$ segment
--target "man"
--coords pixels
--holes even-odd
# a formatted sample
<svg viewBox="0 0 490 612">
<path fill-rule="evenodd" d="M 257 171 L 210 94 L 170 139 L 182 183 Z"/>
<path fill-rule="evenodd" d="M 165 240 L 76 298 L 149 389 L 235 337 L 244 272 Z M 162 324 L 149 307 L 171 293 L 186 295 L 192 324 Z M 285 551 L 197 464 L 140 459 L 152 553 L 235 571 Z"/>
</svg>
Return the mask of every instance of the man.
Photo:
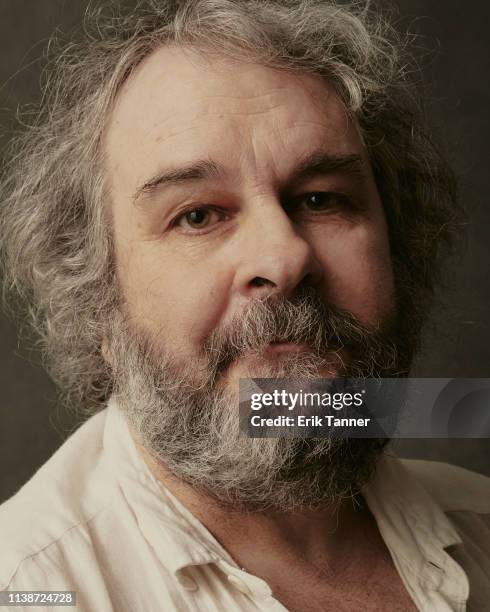
<svg viewBox="0 0 490 612">
<path fill-rule="evenodd" d="M 490 482 L 482 476 L 441 464 L 403 462 L 383 452 L 386 440 L 252 439 L 238 437 L 238 379 L 252 377 L 407 376 L 437 269 L 435 263 L 441 243 L 449 238 L 456 209 L 452 176 L 429 139 L 393 33 L 367 6 L 347 7 L 329 2 L 200 0 L 143 3 L 126 15 L 100 13 L 85 41 L 65 48 L 57 60 L 38 123 L 14 143 L 14 162 L 3 191 L 2 238 L 6 286 L 21 294 L 43 343 L 49 368 L 70 401 L 96 412 L 1 511 L 2 547 L 0 585 L 3 590 L 75 590 L 77 610 L 484 610 L 490 600 Z"/>
</svg>

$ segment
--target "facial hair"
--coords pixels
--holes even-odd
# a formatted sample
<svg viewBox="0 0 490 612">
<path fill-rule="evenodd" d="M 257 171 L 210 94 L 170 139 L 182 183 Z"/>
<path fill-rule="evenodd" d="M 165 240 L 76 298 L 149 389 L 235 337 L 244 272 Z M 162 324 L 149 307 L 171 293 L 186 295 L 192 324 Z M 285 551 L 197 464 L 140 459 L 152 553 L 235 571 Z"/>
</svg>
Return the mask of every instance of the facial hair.
<svg viewBox="0 0 490 612">
<path fill-rule="evenodd" d="M 386 443 L 386 439 L 303 438 L 247 438 L 239 436 L 238 393 L 227 384 L 226 373 L 231 365 L 246 354 L 253 365 L 250 377 L 298 378 L 321 378 L 320 372 L 328 369 L 343 377 L 386 377 L 405 373 L 408 358 L 393 333 L 395 327 L 390 317 L 374 331 L 366 328 L 349 312 L 326 305 L 314 289 L 304 288 L 294 298 L 274 297 L 253 301 L 226 325 L 211 332 L 204 342 L 201 354 L 186 359 L 161 346 L 151 333 L 135 327 L 121 309 L 115 313 L 109 338 L 116 398 L 138 439 L 153 458 L 180 479 L 225 507 L 246 511 L 278 510 L 284 512 L 337 504 L 341 499 L 355 495 L 369 478 Z M 266 348 L 273 342 L 291 342 L 308 346 L 308 350 L 283 354 L 273 360 L 266 353 Z"/>
</svg>

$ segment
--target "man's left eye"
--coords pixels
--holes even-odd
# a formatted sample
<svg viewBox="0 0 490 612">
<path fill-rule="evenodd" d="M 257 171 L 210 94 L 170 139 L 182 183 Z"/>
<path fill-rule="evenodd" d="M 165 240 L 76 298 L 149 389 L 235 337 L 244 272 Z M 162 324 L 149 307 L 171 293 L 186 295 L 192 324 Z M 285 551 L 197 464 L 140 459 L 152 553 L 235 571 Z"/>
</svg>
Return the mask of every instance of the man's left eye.
<svg viewBox="0 0 490 612">
<path fill-rule="evenodd" d="M 313 212 L 321 212 L 349 208 L 352 204 L 350 198 L 344 194 L 333 192 L 313 192 L 301 196 L 296 199 L 296 207 L 306 209 Z"/>
</svg>

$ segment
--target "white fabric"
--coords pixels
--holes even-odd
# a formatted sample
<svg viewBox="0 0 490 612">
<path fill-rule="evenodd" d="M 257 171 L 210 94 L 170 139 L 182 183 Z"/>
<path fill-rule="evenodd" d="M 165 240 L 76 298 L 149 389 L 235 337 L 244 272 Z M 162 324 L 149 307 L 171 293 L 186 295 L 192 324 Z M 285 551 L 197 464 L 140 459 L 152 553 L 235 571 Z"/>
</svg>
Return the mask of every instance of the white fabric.
<svg viewBox="0 0 490 612">
<path fill-rule="evenodd" d="M 88 420 L 14 497 L 0 507 L 0 590 L 73 590 L 77 592 L 77 610 L 96 612 L 184 612 L 285 611 L 264 581 L 240 569 L 229 555 L 198 520 L 153 478 L 137 451 L 127 425 L 113 399 L 107 409 Z M 404 584 L 418 609 L 428 612 L 490 610 L 490 479 L 457 467 L 425 461 L 404 461 L 388 456 L 381 461 L 375 477 L 363 492 Z"/>
</svg>

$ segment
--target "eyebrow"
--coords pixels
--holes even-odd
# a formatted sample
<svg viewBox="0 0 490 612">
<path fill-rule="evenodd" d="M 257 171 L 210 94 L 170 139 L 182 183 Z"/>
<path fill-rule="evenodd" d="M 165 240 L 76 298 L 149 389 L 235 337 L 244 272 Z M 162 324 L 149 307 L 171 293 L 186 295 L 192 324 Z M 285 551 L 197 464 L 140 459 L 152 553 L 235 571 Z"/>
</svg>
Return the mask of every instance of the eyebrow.
<svg viewBox="0 0 490 612">
<path fill-rule="evenodd" d="M 164 186 L 168 186 L 180 184 L 188 182 L 214 178 L 218 178 L 224 175 L 224 169 L 213 161 L 204 159 L 180 168 L 165 170 L 160 172 L 141 186 L 135 193 L 133 197 L 133 201 L 136 205 L 140 199 L 145 199 Z"/>
<path fill-rule="evenodd" d="M 202 159 L 180 168 L 164 170 L 160 172 L 143 184 L 134 194 L 133 201 L 135 205 L 141 205 L 143 200 L 149 199 L 157 191 L 164 187 L 198 181 L 220 178 L 226 175 L 225 168 L 212 160 Z M 360 154 L 333 155 L 321 150 L 309 154 L 298 161 L 286 183 L 290 185 L 298 180 L 340 172 L 347 174 L 365 175 L 365 165 Z"/>
<path fill-rule="evenodd" d="M 364 161 L 360 154 L 353 154 L 333 155 L 321 150 L 309 154 L 302 158 L 297 164 L 287 182 L 289 184 L 298 180 L 323 175 L 327 175 L 336 172 L 341 172 L 344 174 L 361 175 L 362 177 L 366 173 Z"/>
</svg>

